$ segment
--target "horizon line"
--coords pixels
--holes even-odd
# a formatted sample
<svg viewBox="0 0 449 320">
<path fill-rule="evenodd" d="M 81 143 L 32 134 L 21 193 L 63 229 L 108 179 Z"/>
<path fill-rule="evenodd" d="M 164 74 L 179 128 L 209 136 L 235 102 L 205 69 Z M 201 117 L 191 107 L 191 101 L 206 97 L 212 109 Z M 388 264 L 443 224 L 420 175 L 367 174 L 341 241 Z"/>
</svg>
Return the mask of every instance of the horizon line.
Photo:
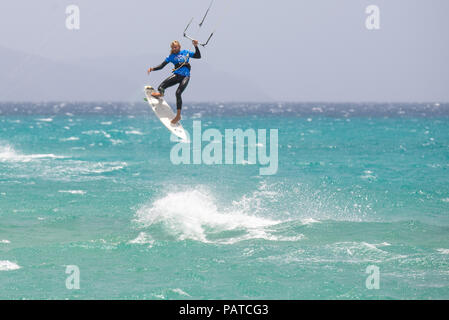
<svg viewBox="0 0 449 320">
<path fill-rule="evenodd" d="M 214 104 L 233 103 L 237 104 L 241 103 L 262 104 L 312 104 L 368 104 L 429 104 L 440 105 L 449 104 L 449 101 L 430 100 L 424 101 L 349 101 L 318 101 L 320 100 L 312 101 L 258 101 L 254 100 L 248 101 L 243 100 L 237 101 L 185 101 L 182 103 L 186 106 L 189 104 Z M 131 101 L 119 100 L 114 101 L 100 100 L 51 100 L 33 101 L 23 100 L 9 101 L 5 100 L 5 101 L 0 100 L 0 104 L 17 103 L 27 103 L 31 104 L 46 103 L 68 103 L 72 104 L 81 103 L 126 104 L 148 104 L 144 101 L 135 100 Z M 176 103 L 175 101 L 165 100 L 170 104 Z"/>
</svg>

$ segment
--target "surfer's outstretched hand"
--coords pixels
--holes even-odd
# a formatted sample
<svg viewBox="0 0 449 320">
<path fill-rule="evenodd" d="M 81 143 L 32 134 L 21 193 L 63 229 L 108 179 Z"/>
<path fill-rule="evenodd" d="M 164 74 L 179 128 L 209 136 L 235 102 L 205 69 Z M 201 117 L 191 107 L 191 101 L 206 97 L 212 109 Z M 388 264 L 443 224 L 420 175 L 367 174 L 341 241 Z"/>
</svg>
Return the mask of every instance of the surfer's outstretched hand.
<svg viewBox="0 0 449 320">
<path fill-rule="evenodd" d="M 153 71 L 153 68 L 150 67 L 147 71 L 147 74 L 150 74 L 151 71 Z"/>
<path fill-rule="evenodd" d="M 192 40 L 192 42 L 195 47 L 198 46 L 198 40 Z"/>
</svg>

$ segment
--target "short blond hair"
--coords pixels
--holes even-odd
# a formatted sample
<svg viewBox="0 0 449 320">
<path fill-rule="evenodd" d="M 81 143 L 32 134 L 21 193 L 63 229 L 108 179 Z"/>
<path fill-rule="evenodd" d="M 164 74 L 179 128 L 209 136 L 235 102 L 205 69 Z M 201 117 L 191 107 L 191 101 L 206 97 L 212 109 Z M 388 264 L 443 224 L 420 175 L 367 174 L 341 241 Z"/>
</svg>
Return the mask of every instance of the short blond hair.
<svg viewBox="0 0 449 320">
<path fill-rule="evenodd" d="M 171 42 L 170 46 L 176 45 L 181 46 L 179 41 L 177 40 L 175 40 Z"/>
</svg>

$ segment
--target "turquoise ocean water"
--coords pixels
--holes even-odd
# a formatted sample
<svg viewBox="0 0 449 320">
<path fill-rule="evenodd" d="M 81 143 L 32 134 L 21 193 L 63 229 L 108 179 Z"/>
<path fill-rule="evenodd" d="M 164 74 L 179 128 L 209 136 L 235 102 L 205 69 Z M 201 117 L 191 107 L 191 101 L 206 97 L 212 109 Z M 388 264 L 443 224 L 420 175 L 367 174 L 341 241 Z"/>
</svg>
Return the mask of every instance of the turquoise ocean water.
<svg viewBox="0 0 449 320">
<path fill-rule="evenodd" d="M 2 103 L 0 107 L 0 299 L 370 299 L 449 299 L 449 104 L 443 104 L 218 104 L 190 104 L 184 110 L 183 126 L 191 133 L 194 120 L 200 120 L 204 129 L 278 129 L 278 172 L 270 176 L 259 175 L 260 165 L 248 163 L 231 165 L 173 165 L 170 160 L 171 142 L 167 131 L 144 104 L 83 103 L 75 104 L 48 103 L 38 104 Z M 80 272 L 80 290 L 68 290 L 66 267 L 76 265 Z M 370 265 L 379 269 L 379 289 L 367 289 L 366 282 Z"/>
</svg>

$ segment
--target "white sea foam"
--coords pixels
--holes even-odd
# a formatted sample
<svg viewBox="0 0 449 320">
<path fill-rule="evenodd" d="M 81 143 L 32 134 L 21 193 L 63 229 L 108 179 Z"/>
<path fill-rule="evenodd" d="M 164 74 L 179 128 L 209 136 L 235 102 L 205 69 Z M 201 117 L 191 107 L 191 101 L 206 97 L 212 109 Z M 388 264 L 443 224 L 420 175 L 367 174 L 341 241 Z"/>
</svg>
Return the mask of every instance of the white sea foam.
<svg viewBox="0 0 449 320">
<path fill-rule="evenodd" d="M 214 198 L 207 192 L 199 188 L 190 191 L 178 192 L 170 192 L 164 197 L 155 201 L 151 204 L 144 206 L 137 211 L 135 221 L 143 228 L 148 228 L 157 225 L 162 225 L 167 232 L 179 240 L 191 239 L 207 243 L 218 243 L 229 244 L 248 239 L 262 239 L 274 241 L 296 241 L 303 238 L 302 234 L 291 236 L 277 235 L 272 228 L 283 221 L 281 221 L 254 215 L 243 210 L 237 205 L 227 209 L 219 209 Z"/>
<path fill-rule="evenodd" d="M 52 122 L 53 120 L 53 118 L 42 118 L 40 119 L 36 119 L 36 121 L 47 122 Z"/>
<path fill-rule="evenodd" d="M 8 271 L 20 269 L 21 267 L 17 264 L 13 262 L 6 260 L 0 260 L 0 271 Z"/>
<path fill-rule="evenodd" d="M 103 130 L 89 130 L 87 131 L 83 131 L 82 134 L 88 135 L 92 135 L 101 134 L 107 138 L 111 138 L 111 135 L 105 131 Z"/>
<path fill-rule="evenodd" d="M 365 174 L 361 176 L 362 179 L 369 180 L 376 180 L 377 178 L 373 173 L 373 172 L 369 170 L 365 170 L 364 173 Z"/>
<path fill-rule="evenodd" d="M 320 221 L 313 218 L 303 218 L 305 219 L 301 219 L 302 224 L 307 225 L 309 225 L 315 223 L 320 223 Z"/>
<path fill-rule="evenodd" d="M 62 193 L 68 193 L 73 194 L 82 195 L 86 194 L 86 191 L 80 190 L 60 190 L 57 192 Z"/>
<path fill-rule="evenodd" d="M 105 173 L 123 169 L 127 166 L 127 162 L 106 162 L 104 163 L 96 163 L 88 168 L 88 171 L 92 173 Z"/>
<path fill-rule="evenodd" d="M 382 247 L 391 246 L 391 244 L 387 242 L 383 242 L 381 243 L 373 244 L 373 246 L 377 248 L 378 247 Z"/>
<path fill-rule="evenodd" d="M 143 133 L 138 130 L 131 130 L 129 131 L 125 131 L 126 134 L 131 135 L 131 134 L 134 135 L 143 135 Z"/>
<path fill-rule="evenodd" d="M 449 254 L 449 249 L 441 248 L 437 249 L 437 251 L 441 254 Z"/>
<path fill-rule="evenodd" d="M 266 257 L 258 258 L 259 261 L 271 261 L 277 264 L 302 263 L 334 263 L 338 262 L 353 263 L 378 263 L 386 261 L 402 259 L 407 258 L 407 256 L 389 252 L 378 248 L 380 246 L 389 246 L 390 244 L 385 242 L 377 244 L 372 244 L 365 242 L 336 242 L 338 243 L 327 244 L 320 248 L 320 252 L 311 254 L 310 251 L 301 249 L 292 251 L 281 255 L 273 255 Z"/>
<path fill-rule="evenodd" d="M 154 242 L 150 235 L 149 235 L 144 232 L 140 232 L 138 236 L 134 239 L 129 241 L 128 243 L 131 244 L 148 244 L 152 245 Z"/>
<path fill-rule="evenodd" d="M 344 260 L 348 260 L 343 253 L 350 255 L 348 262 L 365 261 L 378 262 L 397 259 L 404 258 L 407 256 L 392 253 L 378 248 L 378 247 L 389 246 L 390 244 L 386 242 L 381 243 L 377 244 L 373 244 L 366 242 L 339 242 L 326 246 L 329 251 L 331 251 L 335 258 L 339 257 L 339 259 Z"/>
<path fill-rule="evenodd" d="M 181 295 L 187 296 L 191 296 L 190 295 L 181 289 L 179 288 L 174 288 L 176 289 L 172 289 L 172 291 Z"/>
<path fill-rule="evenodd" d="M 10 244 L 10 241 L 6 239 L 2 240 L 0 240 L 0 243 L 5 244 Z"/>
<path fill-rule="evenodd" d="M 60 164 L 40 164 L 40 168 L 39 175 L 48 179 L 53 179 L 67 181 L 76 181 L 95 180 L 99 179 L 102 174 L 112 172 L 123 169 L 127 166 L 127 162 L 92 162 L 76 160 L 67 160 Z"/>
<path fill-rule="evenodd" d="M 123 144 L 124 142 L 122 140 L 118 139 L 110 139 L 111 143 L 114 145 Z"/>
<path fill-rule="evenodd" d="M 52 154 L 35 154 L 25 155 L 18 152 L 12 147 L 11 146 L 7 144 L 8 145 L 0 145 L 0 162 L 27 162 L 32 161 L 38 159 L 43 159 L 47 158 L 54 159 L 58 159 L 67 158 L 63 156 L 59 156 Z"/>
<path fill-rule="evenodd" d="M 127 166 L 126 162 L 115 161 L 109 162 L 97 162 L 67 159 L 70 157 L 54 155 L 55 154 L 22 154 L 9 145 L 5 145 L 0 143 L 0 163 L 10 163 L 19 166 L 22 162 L 27 164 L 20 166 L 20 170 L 14 173 L 14 177 L 43 177 L 47 179 L 68 180 L 73 181 L 97 179 L 95 175 L 121 170 Z M 66 159 L 65 161 L 50 161 L 55 159 Z"/>
<path fill-rule="evenodd" d="M 77 141 L 80 139 L 77 137 L 70 137 L 68 138 L 63 138 L 59 140 L 61 141 Z"/>
</svg>

